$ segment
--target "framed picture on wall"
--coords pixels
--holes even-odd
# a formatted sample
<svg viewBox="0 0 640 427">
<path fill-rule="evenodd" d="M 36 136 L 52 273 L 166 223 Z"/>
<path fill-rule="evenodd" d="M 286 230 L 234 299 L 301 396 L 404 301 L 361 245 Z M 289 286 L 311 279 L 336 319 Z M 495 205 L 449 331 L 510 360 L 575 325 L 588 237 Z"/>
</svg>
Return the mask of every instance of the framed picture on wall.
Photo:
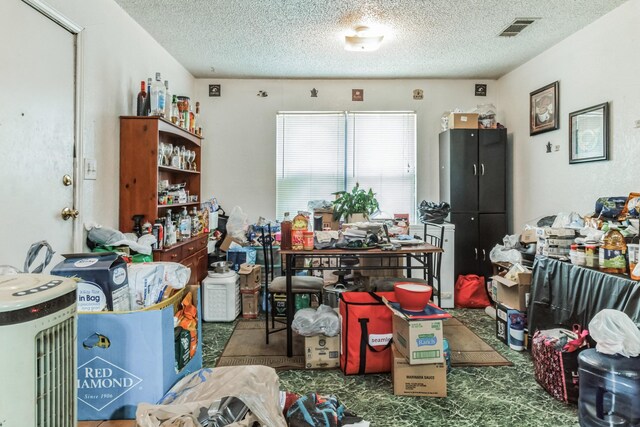
<svg viewBox="0 0 640 427">
<path fill-rule="evenodd" d="M 559 129 L 559 82 L 556 81 L 530 93 L 530 135 L 534 135 Z"/>
<path fill-rule="evenodd" d="M 569 163 L 571 164 L 604 160 L 608 160 L 608 103 L 605 103 L 573 112 L 569 114 Z"/>
</svg>

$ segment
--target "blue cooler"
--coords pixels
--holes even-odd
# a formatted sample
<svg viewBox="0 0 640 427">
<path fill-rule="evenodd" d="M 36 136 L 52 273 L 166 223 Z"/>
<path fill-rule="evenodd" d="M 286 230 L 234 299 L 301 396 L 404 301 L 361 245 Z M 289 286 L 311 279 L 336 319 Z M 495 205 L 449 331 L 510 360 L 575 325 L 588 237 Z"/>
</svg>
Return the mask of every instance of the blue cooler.
<svg viewBox="0 0 640 427">
<path fill-rule="evenodd" d="M 599 353 L 594 349 L 586 349 L 579 354 L 579 400 L 578 407 L 580 426 L 610 426 L 625 427 L 640 426 L 640 357 L 628 358 L 618 355 L 610 355 Z"/>
</svg>

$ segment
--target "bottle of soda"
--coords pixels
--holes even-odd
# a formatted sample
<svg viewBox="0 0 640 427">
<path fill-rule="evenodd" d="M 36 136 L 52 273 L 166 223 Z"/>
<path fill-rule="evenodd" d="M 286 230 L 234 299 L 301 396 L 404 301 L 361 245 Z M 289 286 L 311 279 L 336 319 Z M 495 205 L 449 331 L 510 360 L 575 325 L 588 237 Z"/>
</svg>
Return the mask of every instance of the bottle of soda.
<svg viewBox="0 0 640 427">
<path fill-rule="evenodd" d="M 290 250 L 292 246 L 291 236 L 292 232 L 292 223 L 289 216 L 289 212 L 285 212 L 283 221 L 281 223 L 281 249 L 286 250 Z"/>
<path fill-rule="evenodd" d="M 613 226 L 605 235 L 603 240 L 604 242 L 599 252 L 599 269 L 604 272 L 623 274 L 627 273 L 626 260 L 627 245 L 624 236 Z"/>
</svg>

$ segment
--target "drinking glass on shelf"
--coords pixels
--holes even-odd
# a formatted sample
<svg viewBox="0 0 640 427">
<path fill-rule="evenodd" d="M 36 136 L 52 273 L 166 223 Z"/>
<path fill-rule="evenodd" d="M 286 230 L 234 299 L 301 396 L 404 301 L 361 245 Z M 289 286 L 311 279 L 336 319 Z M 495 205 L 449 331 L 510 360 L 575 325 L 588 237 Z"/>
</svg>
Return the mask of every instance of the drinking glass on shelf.
<svg viewBox="0 0 640 427">
<path fill-rule="evenodd" d="M 185 146 L 184 145 L 180 147 L 180 157 L 181 161 L 180 168 L 182 169 L 186 169 L 186 153 L 187 151 Z"/>
<path fill-rule="evenodd" d="M 173 148 L 173 154 L 171 158 L 171 166 L 175 168 L 181 168 L 181 164 L 180 147 L 176 146 L 174 147 Z"/>
<path fill-rule="evenodd" d="M 196 171 L 197 169 L 195 161 L 196 156 L 196 152 L 195 151 L 191 151 L 191 170 Z"/>
<path fill-rule="evenodd" d="M 163 166 L 164 164 L 164 155 L 165 145 L 163 142 L 159 142 L 158 147 L 158 158 L 157 162 L 159 166 Z"/>
<path fill-rule="evenodd" d="M 170 143 L 166 144 L 165 143 L 164 156 L 163 165 L 166 166 L 170 166 L 171 164 L 171 158 L 173 151 L 173 145 Z"/>
</svg>

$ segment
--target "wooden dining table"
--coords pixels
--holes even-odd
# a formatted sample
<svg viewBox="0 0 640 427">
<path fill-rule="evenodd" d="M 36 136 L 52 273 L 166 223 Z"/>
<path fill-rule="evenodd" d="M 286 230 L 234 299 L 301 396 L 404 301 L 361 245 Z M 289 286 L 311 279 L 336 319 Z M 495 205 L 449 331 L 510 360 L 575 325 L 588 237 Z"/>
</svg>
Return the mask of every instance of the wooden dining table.
<svg viewBox="0 0 640 427">
<path fill-rule="evenodd" d="M 296 272 L 306 270 L 335 270 L 340 268 L 340 260 L 345 257 L 351 258 L 356 257 L 361 261 L 357 264 L 347 268 L 351 270 L 358 271 L 401 269 L 406 271 L 406 277 L 412 278 L 412 271 L 419 270 L 429 284 L 433 284 L 433 254 L 444 251 L 440 248 L 430 244 L 425 243 L 416 245 L 405 245 L 393 250 L 384 250 L 378 247 L 366 248 L 342 248 L 303 250 L 281 250 L 280 254 L 283 258 L 285 263 L 283 267 L 286 279 L 286 313 L 287 357 L 293 356 L 293 334 L 291 326 L 294 317 L 295 303 L 292 288 L 292 277 Z M 434 299 L 439 306 L 440 300 L 440 292 L 439 287 L 434 290 Z M 312 268 L 307 265 L 308 260 L 318 261 Z"/>
</svg>

